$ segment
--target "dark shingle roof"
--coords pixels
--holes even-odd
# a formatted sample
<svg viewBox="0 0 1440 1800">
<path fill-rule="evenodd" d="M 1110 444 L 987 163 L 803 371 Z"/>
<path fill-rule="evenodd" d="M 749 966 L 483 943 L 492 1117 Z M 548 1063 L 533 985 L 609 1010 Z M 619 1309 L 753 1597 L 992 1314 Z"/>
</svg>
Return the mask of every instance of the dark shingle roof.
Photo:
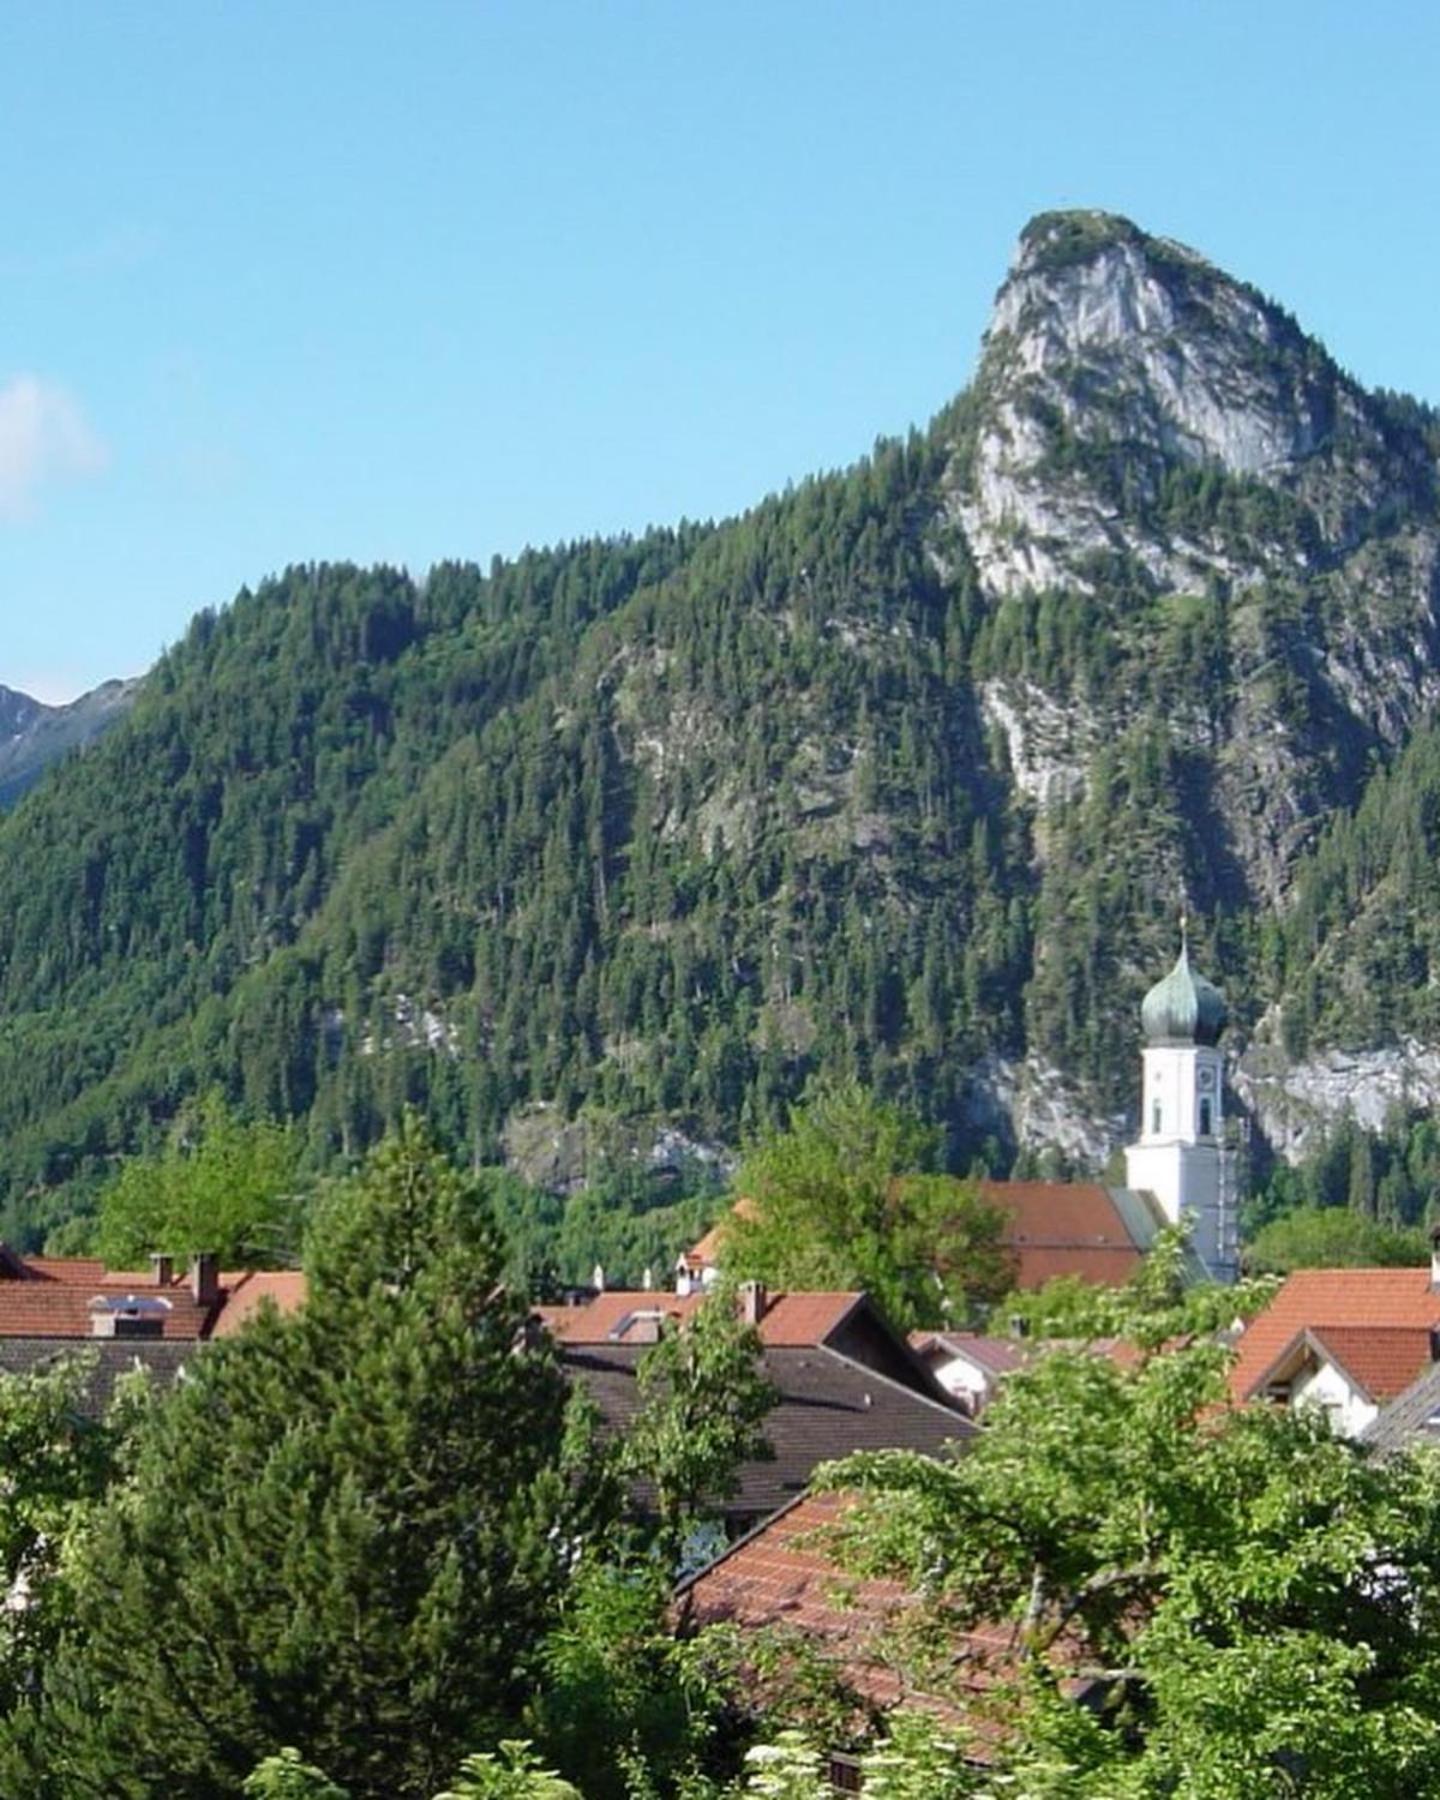
<svg viewBox="0 0 1440 1800">
<path fill-rule="evenodd" d="M 723 1508 L 730 1518 L 767 1514 L 804 1491 L 817 1465 L 859 1450 L 906 1449 L 936 1457 L 974 1435 L 975 1428 L 965 1416 L 827 1348 L 816 1346 L 800 1348 L 765 1348 L 763 1369 L 781 1396 L 764 1426 L 776 1459 L 743 1466 L 739 1491 Z M 635 1370 L 646 1347 L 630 1344 L 602 1346 L 564 1345 L 560 1354 L 567 1373 L 584 1381 L 610 1430 L 624 1432 L 640 1406 Z"/>
<path fill-rule="evenodd" d="M 85 1416 L 100 1418 L 109 1406 L 120 1377 L 138 1368 L 145 1371 L 164 1388 L 173 1384 L 197 1347 L 194 1341 L 133 1339 L 125 1340 L 58 1340 L 51 1338 L 0 1336 L 0 1373 L 19 1376 L 52 1370 L 65 1360 L 79 1360 L 90 1370 L 81 1407 Z"/>
<path fill-rule="evenodd" d="M 581 1306 L 540 1305 L 533 1312 L 559 1344 L 607 1345 L 626 1341 L 645 1342 L 647 1334 L 635 1328 L 663 1321 L 685 1321 L 705 1302 L 705 1294 L 679 1295 L 669 1291 L 636 1291 L 615 1289 L 603 1292 Z M 824 1342 L 867 1302 L 859 1292 L 804 1292 L 770 1294 L 757 1328 L 766 1346 L 806 1346 Z"/>
<path fill-rule="evenodd" d="M 1362 1435 L 1363 1442 L 1383 1455 L 1422 1443 L 1440 1444 L 1440 1362 L 1430 1366 L 1402 1393 L 1383 1409 Z"/>
</svg>

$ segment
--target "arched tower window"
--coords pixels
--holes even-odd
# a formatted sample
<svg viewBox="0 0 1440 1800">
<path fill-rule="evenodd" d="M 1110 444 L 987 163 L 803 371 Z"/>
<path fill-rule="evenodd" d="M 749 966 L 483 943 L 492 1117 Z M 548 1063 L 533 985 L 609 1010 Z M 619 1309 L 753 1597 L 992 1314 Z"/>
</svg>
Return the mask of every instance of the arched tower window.
<svg viewBox="0 0 1440 1800">
<path fill-rule="evenodd" d="M 1162 1108 L 1160 1100 L 1155 1100 L 1152 1107 L 1152 1133 L 1158 1135 L 1162 1128 Z"/>
<path fill-rule="evenodd" d="M 1203 1137 L 1209 1137 L 1212 1133 L 1212 1100 L 1208 1097 L 1201 1097 L 1199 1104 L 1199 1134 Z"/>
</svg>

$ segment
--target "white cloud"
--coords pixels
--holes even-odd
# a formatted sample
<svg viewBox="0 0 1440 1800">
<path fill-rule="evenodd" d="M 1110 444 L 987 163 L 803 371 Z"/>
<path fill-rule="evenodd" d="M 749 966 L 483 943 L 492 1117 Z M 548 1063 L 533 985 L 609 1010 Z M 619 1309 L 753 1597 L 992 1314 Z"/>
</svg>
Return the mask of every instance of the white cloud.
<svg viewBox="0 0 1440 1800">
<path fill-rule="evenodd" d="M 30 513 L 37 490 L 46 483 L 97 474 L 109 462 L 107 449 L 84 415 L 79 403 L 63 388 L 31 374 L 19 374 L 0 388 L 0 522 L 22 519 Z"/>
</svg>

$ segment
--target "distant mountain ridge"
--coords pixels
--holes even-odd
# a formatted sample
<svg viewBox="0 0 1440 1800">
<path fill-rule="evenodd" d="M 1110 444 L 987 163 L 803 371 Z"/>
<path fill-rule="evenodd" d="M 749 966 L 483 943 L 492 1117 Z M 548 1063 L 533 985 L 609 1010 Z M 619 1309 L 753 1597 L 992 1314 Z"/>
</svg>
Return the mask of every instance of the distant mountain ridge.
<svg viewBox="0 0 1440 1800">
<path fill-rule="evenodd" d="M 87 744 L 118 722 L 130 708 L 140 685 L 137 679 L 109 681 L 70 703 L 51 707 L 0 684 L 0 809 L 11 805 L 38 780 L 46 768 L 69 751 Z"/>
<path fill-rule="evenodd" d="M 1226 989 L 1257 1146 L 1292 1150 L 1363 1085 L 1368 1118 L 1440 1093 L 1440 506 L 1440 415 L 1416 399 L 1364 390 L 1277 305 L 1188 250 L 1111 215 L 1082 211 L 1032 220 L 999 294 L 974 379 L 928 427 L 722 523 L 565 545 L 491 565 L 441 564 L 419 583 L 396 569 L 298 566 L 197 621 L 147 679 L 121 724 L 0 822 L 0 1233 L 33 1234 L 190 1094 L 214 1084 L 251 1111 L 303 1119 L 318 1161 L 353 1153 L 412 1101 L 477 1162 L 509 1157 L 569 1189 L 606 1157 L 625 1171 L 659 1142 L 730 1146 L 774 1117 L 817 1071 L 859 1078 L 941 1123 L 955 1163 L 1050 1147 L 1093 1169 L 1125 1135 L 1134 1102 L 1139 996 L 1172 959 L 1183 906 L 1196 961 Z"/>
</svg>

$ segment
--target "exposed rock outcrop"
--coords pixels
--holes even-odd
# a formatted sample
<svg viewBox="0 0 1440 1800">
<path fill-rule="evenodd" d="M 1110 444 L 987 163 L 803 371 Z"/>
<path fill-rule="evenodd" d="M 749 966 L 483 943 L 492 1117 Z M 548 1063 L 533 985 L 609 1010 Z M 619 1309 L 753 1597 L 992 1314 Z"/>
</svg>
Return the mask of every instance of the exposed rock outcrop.
<svg viewBox="0 0 1440 1800">
<path fill-rule="evenodd" d="M 1091 627 L 1108 632 L 1121 667 L 1152 654 L 1167 602 L 1205 596 L 1219 611 L 1230 678 L 1223 706 L 1172 705 L 1170 727 L 1177 745 L 1203 759 L 1203 795 L 1226 836 L 1244 899 L 1281 899 L 1291 866 L 1327 809 L 1350 800 L 1370 750 L 1399 742 L 1440 698 L 1440 533 L 1414 520 L 1434 492 L 1434 459 L 1413 423 L 1358 386 L 1278 307 L 1188 249 L 1103 213 L 1045 214 L 1026 229 L 985 339 L 970 436 L 957 450 L 948 484 L 949 519 L 962 527 L 984 592 L 993 605 L 1040 593 L 1084 598 Z M 993 674 L 983 690 L 986 716 L 1003 729 L 1018 783 L 1042 810 L 1084 787 L 1084 749 L 1128 722 L 1136 688 L 1121 677 L 1108 695 L 1078 694 L 1069 668 L 1060 676 Z"/>
<path fill-rule="evenodd" d="M 127 713 L 140 687 L 139 680 L 117 680 L 105 683 L 70 704 L 49 707 L 9 688 L 0 687 L 0 808 L 13 804 L 40 776 L 49 765 L 67 753 L 94 740 Z"/>
<path fill-rule="evenodd" d="M 1258 1049 L 1242 1059 L 1233 1072 L 1233 1084 L 1269 1147 L 1291 1164 L 1300 1162 L 1329 1129 L 1348 1117 L 1367 1129 L 1379 1132 L 1394 1109 L 1440 1107 L 1440 1049 L 1409 1038 L 1393 1047 L 1367 1052 L 1328 1051 L 1298 1064 Z"/>
</svg>

